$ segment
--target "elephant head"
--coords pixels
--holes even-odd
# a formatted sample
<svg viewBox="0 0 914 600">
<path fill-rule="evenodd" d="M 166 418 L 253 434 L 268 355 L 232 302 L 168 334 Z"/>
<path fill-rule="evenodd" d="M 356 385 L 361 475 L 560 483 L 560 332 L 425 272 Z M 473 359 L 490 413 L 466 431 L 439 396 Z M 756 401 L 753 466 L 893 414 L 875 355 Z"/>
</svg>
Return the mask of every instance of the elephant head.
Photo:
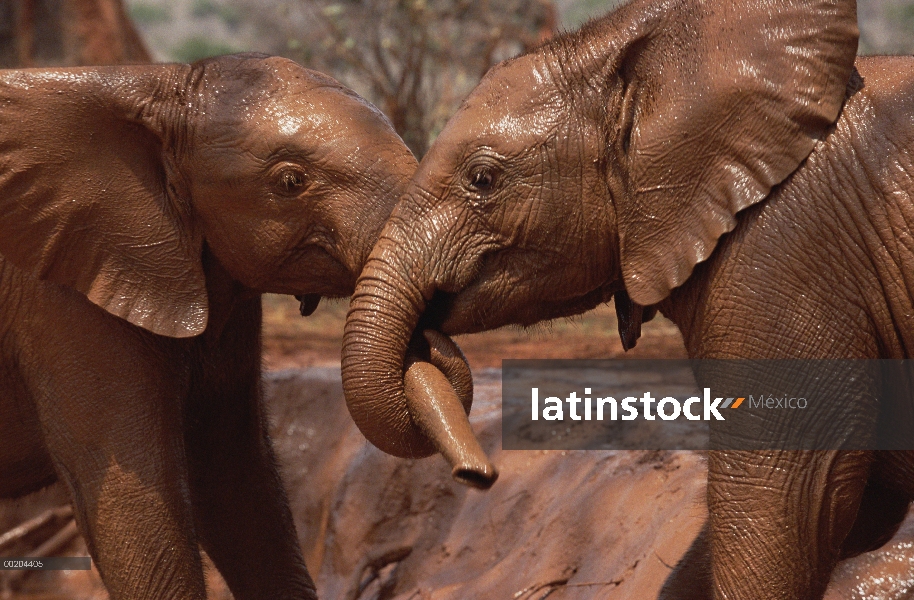
<svg viewBox="0 0 914 600">
<path fill-rule="evenodd" d="M 403 360 L 416 329 L 458 334 L 579 314 L 617 295 L 617 308 L 629 308 L 619 322 L 637 330 L 643 309 L 664 300 L 714 249 L 719 237 L 736 226 L 736 212 L 762 200 L 801 164 L 838 118 L 852 73 L 858 34 L 854 1 L 635 0 L 603 18 L 492 69 L 454 115 L 421 162 L 404 197 L 395 208 L 357 284 L 344 336 L 343 380 L 350 411 L 365 435 L 383 450 L 399 456 L 423 455 L 435 450 L 412 420 L 403 393 Z M 638 333 L 621 332 L 630 346 Z"/>
<path fill-rule="evenodd" d="M 208 326 L 208 300 L 202 255 L 205 248 L 234 280 L 249 290 L 302 295 L 312 309 L 319 297 L 348 295 L 379 232 L 417 164 L 388 121 L 378 110 L 332 79 L 284 59 L 239 54 L 192 64 L 7 71 L 0 73 L 0 255 L 33 276 L 71 287 L 105 310 L 153 333 L 175 337 L 196 336 Z"/>
</svg>

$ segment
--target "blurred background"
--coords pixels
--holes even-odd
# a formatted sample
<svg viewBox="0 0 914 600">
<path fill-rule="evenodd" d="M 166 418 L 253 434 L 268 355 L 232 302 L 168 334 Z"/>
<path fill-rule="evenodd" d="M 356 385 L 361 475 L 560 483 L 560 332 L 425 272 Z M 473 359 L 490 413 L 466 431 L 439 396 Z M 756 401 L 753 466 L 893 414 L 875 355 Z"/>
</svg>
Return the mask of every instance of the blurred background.
<svg viewBox="0 0 914 600">
<path fill-rule="evenodd" d="M 1 0 L 0 5 L 0 66 L 118 63 L 151 60 L 189 62 L 219 54 L 252 51 L 281 55 L 332 75 L 384 110 L 415 155 L 421 156 L 464 97 L 491 65 L 524 51 L 560 31 L 576 28 L 589 18 L 604 14 L 619 3 L 615 0 L 87 0 Z M 914 53 L 914 2 L 910 0 L 860 0 L 861 53 Z"/>
<path fill-rule="evenodd" d="M 613 0 L 264 0 L 126 0 L 127 7 L 155 59 L 187 62 L 215 54 L 251 50 L 286 56 L 308 66 L 328 72 L 384 110 L 413 152 L 420 157 L 462 100 L 489 67 L 526 50 L 559 31 L 576 28 L 589 18 L 605 14 L 620 2 Z M 914 3 L 909 0 L 860 0 L 861 54 L 914 53 Z"/>
</svg>

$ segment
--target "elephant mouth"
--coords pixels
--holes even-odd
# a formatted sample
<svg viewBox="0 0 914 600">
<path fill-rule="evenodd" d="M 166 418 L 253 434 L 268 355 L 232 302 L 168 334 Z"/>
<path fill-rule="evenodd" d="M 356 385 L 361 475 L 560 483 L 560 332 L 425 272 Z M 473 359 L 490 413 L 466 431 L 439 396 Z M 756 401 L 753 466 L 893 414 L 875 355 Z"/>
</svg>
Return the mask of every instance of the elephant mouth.
<svg viewBox="0 0 914 600">
<path fill-rule="evenodd" d="M 443 331 L 444 325 L 451 315 L 454 302 L 459 294 L 452 292 L 447 292 L 437 289 L 431 299 L 426 303 L 425 310 L 420 317 L 416 329 L 420 331 L 427 329 L 438 331 L 447 335 L 456 335 L 456 333 Z"/>
<path fill-rule="evenodd" d="M 567 298 L 551 300 L 494 295 L 475 282 L 460 292 L 446 292 L 438 289 L 427 303 L 417 325 L 417 330 L 432 329 L 449 336 L 482 332 L 507 326 L 529 327 L 541 322 L 570 317 L 582 314 L 612 300 L 613 296 L 621 287 L 620 282 L 613 280 L 583 294 Z"/>
<path fill-rule="evenodd" d="M 308 242 L 289 254 L 271 273 L 279 273 L 283 275 L 274 277 L 273 285 L 263 285 L 258 287 L 258 291 L 265 293 L 276 293 L 292 295 L 302 303 L 307 299 L 312 311 L 316 308 L 320 297 L 329 298 L 339 298 L 351 295 L 354 289 L 358 274 L 354 269 L 347 265 L 347 261 L 322 245 Z"/>
</svg>

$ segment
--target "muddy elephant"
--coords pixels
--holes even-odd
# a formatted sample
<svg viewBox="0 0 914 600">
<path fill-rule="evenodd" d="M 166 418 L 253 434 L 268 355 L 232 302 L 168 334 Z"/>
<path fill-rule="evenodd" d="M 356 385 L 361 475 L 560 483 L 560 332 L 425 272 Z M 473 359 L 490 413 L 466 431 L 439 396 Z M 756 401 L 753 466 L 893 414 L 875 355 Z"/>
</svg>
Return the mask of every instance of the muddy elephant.
<svg viewBox="0 0 914 600">
<path fill-rule="evenodd" d="M 914 350 L 914 159 L 905 149 L 914 147 L 914 58 L 855 58 L 858 34 L 854 1 L 792 1 L 634 0 L 611 14 L 492 69 L 455 114 L 421 162 L 404 198 L 397 205 L 357 284 L 345 332 L 342 376 L 350 411 L 366 437 L 383 450 L 401 456 L 422 456 L 436 449 L 413 422 L 403 397 L 402 366 L 405 349 L 417 331 L 435 330 L 451 336 L 577 314 L 615 297 L 623 345 L 634 346 L 642 321 L 659 310 L 680 328 L 690 358 L 910 358 Z M 709 456 L 708 524 L 666 583 L 663 599 L 820 599 L 837 560 L 882 545 L 896 529 L 914 493 L 914 461 L 909 453 L 765 451 L 714 451 Z"/>
<path fill-rule="evenodd" d="M 77 522 L 112 599 L 206 598 L 199 544 L 218 567 L 236 598 L 314 598 L 314 585 L 305 567 L 266 428 L 260 381 L 261 292 L 300 295 L 304 313 L 315 308 L 320 298 L 348 295 L 382 226 L 417 164 L 382 113 L 334 80 L 280 58 L 238 55 L 179 65 L 0 71 L 0 422 L 0 497 L 18 497 L 61 479 L 73 498 Z"/>
</svg>

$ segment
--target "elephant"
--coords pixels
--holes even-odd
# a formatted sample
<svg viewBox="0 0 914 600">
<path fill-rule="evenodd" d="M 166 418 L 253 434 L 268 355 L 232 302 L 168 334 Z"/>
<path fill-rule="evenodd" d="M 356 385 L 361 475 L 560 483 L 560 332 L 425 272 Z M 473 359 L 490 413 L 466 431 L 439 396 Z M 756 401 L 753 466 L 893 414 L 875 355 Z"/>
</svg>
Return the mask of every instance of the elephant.
<svg viewBox="0 0 914 600">
<path fill-rule="evenodd" d="M 396 456 L 419 457 L 440 449 L 411 416 L 412 404 L 404 400 L 403 363 L 406 350 L 419 331 L 451 336 L 575 315 L 614 299 L 624 347 L 635 345 L 642 323 L 659 311 L 679 327 L 690 359 L 908 359 L 914 355 L 914 159 L 904 149 L 914 147 L 914 59 L 903 57 L 857 58 L 856 4 L 851 0 L 792 1 L 634 0 L 603 17 L 491 69 L 458 109 L 420 163 L 405 195 L 394 209 L 356 285 L 344 334 L 342 373 L 349 411 L 366 438 Z M 914 454 L 866 450 L 719 450 L 708 453 L 707 525 L 669 577 L 659 596 L 665 599 L 821 599 L 837 560 L 880 546 L 896 531 L 914 494 Z"/>
<path fill-rule="evenodd" d="M 200 547 L 207 553 L 237 599 L 315 599 L 315 588 L 304 562 L 268 433 L 261 388 L 261 293 L 298 294 L 304 315 L 315 309 L 321 297 L 348 296 L 384 222 L 416 167 L 416 160 L 380 111 L 333 79 L 281 58 L 250 54 L 219 57 L 195 63 L 0 71 L 0 450 L 0 498 L 16 498 L 60 480 L 71 494 L 77 524 L 112 599 L 206 599 Z"/>
</svg>

